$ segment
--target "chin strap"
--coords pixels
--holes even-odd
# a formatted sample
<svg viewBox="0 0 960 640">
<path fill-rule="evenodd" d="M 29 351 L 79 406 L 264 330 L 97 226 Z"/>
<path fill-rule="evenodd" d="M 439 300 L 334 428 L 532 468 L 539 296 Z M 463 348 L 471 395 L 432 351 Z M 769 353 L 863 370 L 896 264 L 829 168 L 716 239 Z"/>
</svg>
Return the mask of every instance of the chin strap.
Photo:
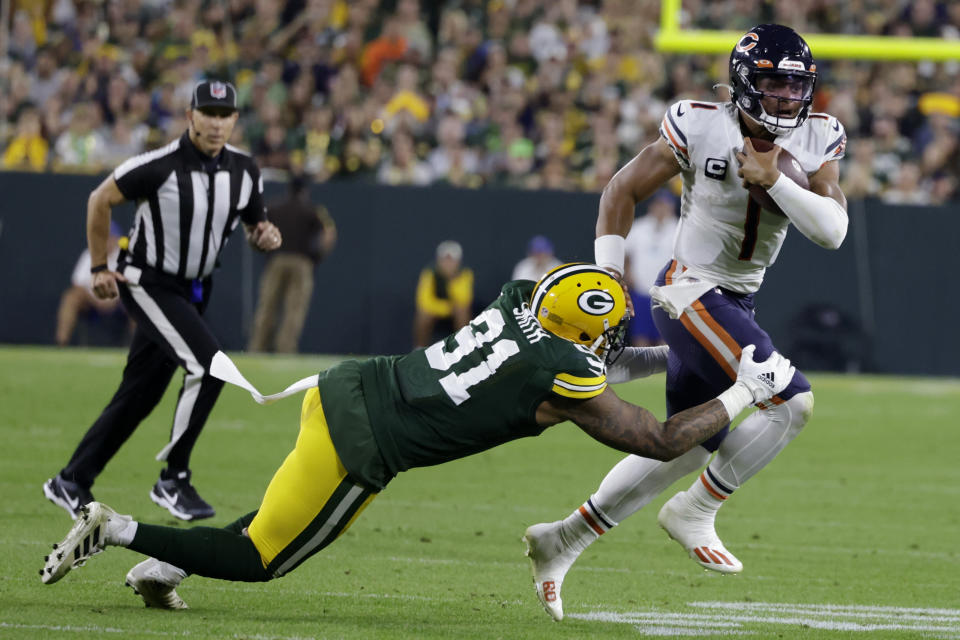
<svg viewBox="0 0 960 640">
<path fill-rule="evenodd" d="M 803 123 L 799 123 L 791 127 L 787 127 L 774 125 L 766 121 L 760 121 L 760 122 L 768 132 L 778 136 L 785 135 L 798 128 Z M 798 118 L 792 118 L 790 121 L 796 122 Z M 763 113 L 769 117 L 769 114 Z M 778 122 L 781 118 L 777 118 Z"/>
<path fill-rule="evenodd" d="M 618 325 L 611 327 L 608 318 L 603 320 L 604 329 L 598 338 L 591 344 L 590 349 L 599 357 L 603 357 L 606 366 L 612 365 L 620 356 L 623 352 L 625 347 L 626 331 L 629 318 L 626 314 Z"/>
<path fill-rule="evenodd" d="M 607 332 L 609 329 L 609 320 L 605 318 L 603 322 L 604 329 L 598 337 L 593 342 L 589 348 L 592 352 L 601 357 L 604 355 L 604 351 L 603 344 L 606 340 Z"/>
</svg>

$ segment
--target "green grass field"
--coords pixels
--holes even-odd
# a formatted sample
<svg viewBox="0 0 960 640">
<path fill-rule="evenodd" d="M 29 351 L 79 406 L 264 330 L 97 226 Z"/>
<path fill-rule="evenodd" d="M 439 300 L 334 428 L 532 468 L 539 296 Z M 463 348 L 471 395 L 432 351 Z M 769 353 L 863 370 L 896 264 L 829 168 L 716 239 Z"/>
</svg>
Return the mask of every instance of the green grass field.
<svg viewBox="0 0 960 640">
<path fill-rule="evenodd" d="M 68 516 L 43 498 L 40 484 L 62 466 L 119 381 L 124 356 L 122 352 L 0 347 L 0 491 L 0 638 L 602 638 L 746 636 L 760 638 L 960 638 L 960 559 L 956 542 L 960 526 L 960 380 L 812 375 L 818 405 L 812 422 L 786 451 L 724 506 L 718 520 L 719 534 L 746 565 L 742 575 L 722 576 L 701 571 L 656 525 L 656 512 L 672 490 L 596 542 L 575 565 L 562 589 L 568 618 L 554 624 L 537 603 L 520 539 L 526 525 L 565 516 L 587 498 L 621 454 L 603 447 L 570 425 L 444 466 L 401 474 L 342 539 L 283 579 L 265 584 L 237 584 L 192 577 L 178 589 L 192 609 L 180 612 L 150 611 L 122 584 L 126 571 L 142 557 L 113 547 L 55 585 L 42 585 L 37 574 L 44 554 L 70 527 Z M 238 388 L 226 388 L 193 455 L 194 483 L 219 512 L 212 525 L 223 525 L 256 507 L 272 474 L 293 445 L 298 426 L 299 397 L 263 408 Z M 98 499 L 143 521 L 183 526 L 153 504 L 147 495 L 161 467 L 153 457 L 166 442 L 177 383 L 102 474 L 93 490 Z M 264 392 L 274 392 L 334 361 L 328 357 L 260 358 L 236 357 L 240 369 Z M 662 376 L 618 387 L 619 394 L 663 416 Z"/>
</svg>

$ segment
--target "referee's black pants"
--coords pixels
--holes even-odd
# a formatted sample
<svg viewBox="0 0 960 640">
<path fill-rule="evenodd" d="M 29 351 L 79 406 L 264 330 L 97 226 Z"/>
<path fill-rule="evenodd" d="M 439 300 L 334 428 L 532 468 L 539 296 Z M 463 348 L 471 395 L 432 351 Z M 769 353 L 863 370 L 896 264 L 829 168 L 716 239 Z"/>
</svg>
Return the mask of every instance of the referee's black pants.
<svg viewBox="0 0 960 640">
<path fill-rule="evenodd" d="M 165 460 L 170 469 L 188 469 L 191 451 L 223 386 L 223 382 L 209 375 L 209 364 L 220 346 L 202 317 L 210 291 L 209 279 L 202 284 L 201 302 L 194 302 L 191 284 L 150 270 L 127 266 L 122 269 L 129 283 L 117 282 L 121 299 L 129 315 L 136 320 L 136 328 L 120 385 L 110 402 L 84 436 L 61 476 L 89 488 L 107 463 L 161 399 L 177 367 L 183 367 L 185 372 L 175 411 L 169 442 L 157 456 L 157 460 Z"/>
</svg>

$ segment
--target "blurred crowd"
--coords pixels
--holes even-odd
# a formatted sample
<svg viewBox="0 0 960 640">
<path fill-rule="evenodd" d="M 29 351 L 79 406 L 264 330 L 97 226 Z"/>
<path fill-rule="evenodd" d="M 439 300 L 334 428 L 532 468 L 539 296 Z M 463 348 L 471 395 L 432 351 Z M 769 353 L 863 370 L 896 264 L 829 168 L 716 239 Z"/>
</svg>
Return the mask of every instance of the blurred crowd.
<svg viewBox="0 0 960 640">
<path fill-rule="evenodd" d="M 655 137 L 666 106 L 677 99 L 724 100 L 727 56 L 666 55 L 654 51 L 653 40 L 659 25 L 660 0 L 31 0 L 12 0 L 7 54 L 0 64 L 0 145 L 4 169 L 102 173 L 135 153 L 157 147 L 182 133 L 192 86 L 204 76 L 233 80 L 241 103 L 241 117 L 231 142 L 254 153 L 266 174 L 305 170 L 317 181 L 350 180 L 396 185 L 446 184 L 474 188 L 490 185 L 521 188 L 599 191 L 621 165 Z M 815 110 L 833 113 L 845 124 L 850 141 L 841 176 L 848 197 L 879 197 L 894 203 L 934 204 L 960 198 L 960 63 L 871 62 L 821 59 Z M 682 26 L 742 31 L 759 22 L 782 22 L 801 32 L 960 38 L 960 2 L 925 0 L 683 0 Z"/>
</svg>

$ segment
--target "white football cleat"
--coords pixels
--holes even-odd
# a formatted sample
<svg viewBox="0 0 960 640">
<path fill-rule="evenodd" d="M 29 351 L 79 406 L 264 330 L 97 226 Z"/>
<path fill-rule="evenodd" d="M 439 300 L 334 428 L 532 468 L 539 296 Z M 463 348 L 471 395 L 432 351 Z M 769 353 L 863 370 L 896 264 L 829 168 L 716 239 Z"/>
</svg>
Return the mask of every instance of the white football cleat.
<svg viewBox="0 0 960 640">
<path fill-rule="evenodd" d="M 530 526 L 526 531 L 522 539 L 526 544 L 526 556 L 530 559 L 532 574 L 538 598 L 546 611 L 556 622 L 563 619 L 563 609 L 561 595 L 561 588 L 566 574 L 579 555 L 564 545 L 559 534 L 562 521 L 556 521 L 551 523 L 542 523 Z"/>
<path fill-rule="evenodd" d="M 150 558 L 133 567 L 126 576 L 125 584 L 133 589 L 135 594 L 141 596 L 147 608 L 172 609 L 188 609 L 187 605 L 177 593 L 175 589 L 186 576 L 186 572 L 168 563 Z"/>
<path fill-rule="evenodd" d="M 680 491 L 665 503 L 658 514 L 658 522 L 671 538 L 681 544 L 693 560 L 706 569 L 723 573 L 740 573 L 744 566 L 732 553 L 727 550 L 716 534 L 713 515 L 709 515 L 691 506 L 684 491 Z"/>
<path fill-rule="evenodd" d="M 44 584 L 51 584 L 58 581 L 72 569 L 83 566 L 89 558 L 103 551 L 107 543 L 107 528 L 116 531 L 118 527 L 124 527 L 133 519 L 129 516 L 117 514 L 113 509 L 98 502 L 92 502 L 79 508 L 78 516 L 73 526 L 61 542 L 53 545 L 53 552 L 45 558 L 45 567 L 39 571 Z"/>
</svg>

